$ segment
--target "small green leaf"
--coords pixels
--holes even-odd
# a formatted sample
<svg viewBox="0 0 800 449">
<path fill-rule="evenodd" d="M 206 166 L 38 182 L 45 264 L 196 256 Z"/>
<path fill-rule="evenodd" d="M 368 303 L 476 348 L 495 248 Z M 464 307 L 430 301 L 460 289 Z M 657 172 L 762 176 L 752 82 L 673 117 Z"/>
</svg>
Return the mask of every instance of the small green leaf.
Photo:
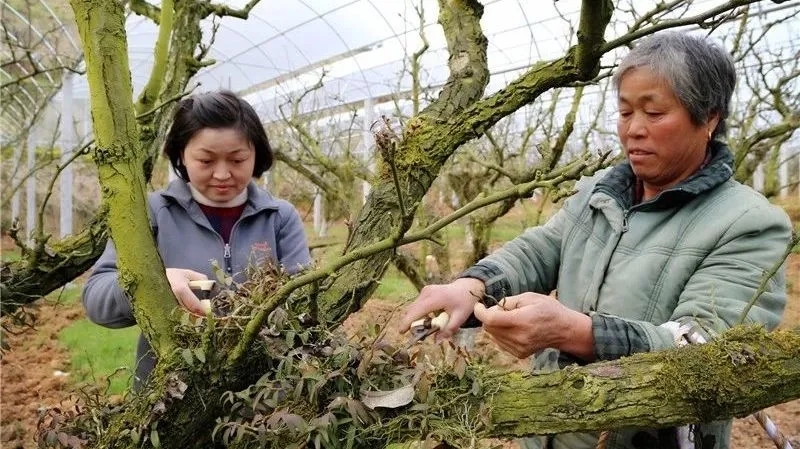
<svg viewBox="0 0 800 449">
<path fill-rule="evenodd" d="M 193 366 L 193 356 L 191 350 L 187 348 L 186 348 L 182 350 L 181 354 L 183 358 L 187 363 L 189 366 Z"/>
<path fill-rule="evenodd" d="M 204 364 L 206 361 L 205 353 L 203 349 L 201 348 L 195 348 L 193 352 L 195 356 L 200 362 Z"/>
<path fill-rule="evenodd" d="M 155 449 L 159 449 L 161 446 L 159 435 L 157 429 L 156 430 L 155 428 L 151 430 L 150 437 L 152 444 Z"/>
</svg>

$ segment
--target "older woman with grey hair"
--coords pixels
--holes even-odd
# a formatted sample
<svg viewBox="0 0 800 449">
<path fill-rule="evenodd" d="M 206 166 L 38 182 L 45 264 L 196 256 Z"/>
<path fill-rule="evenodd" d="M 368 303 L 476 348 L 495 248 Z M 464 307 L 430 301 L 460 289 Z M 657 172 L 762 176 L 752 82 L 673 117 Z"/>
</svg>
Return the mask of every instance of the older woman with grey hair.
<svg viewBox="0 0 800 449">
<path fill-rule="evenodd" d="M 722 140 L 736 77 L 731 57 L 704 38 L 668 31 L 647 38 L 633 48 L 621 62 L 613 80 L 619 102 L 618 135 L 627 160 L 601 176 L 581 181 L 579 190 L 545 225 L 532 228 L 467 270 L 451 284 L 426 286 L 404 314 L 403 327 L 431 312 L 447 311 L 451 319 L 437 337 L 448 338 L 473 314 L 500 348 L 518 357 L 535 356 L 533 367 L 538 371 L 558 369 L 566 364 L 618 359 L 632 354 L 671 348 L 694 335 L 705 339 L 736 324 L 761 282 L 762 275 L 779 261 L 791 237 L 791 224 L 786 214 L 752 189 L 733 180 L 733 155 Z M 678 429 L 627 429 L 608 434 L 607 449 L 694 447 Z M 770 329 L 778 325 L 786 303 L 785 270 L 777 272 L 746 318 Z M 525 440 L 522 445 L 531 448 L 578 449 L 595 447 L 598 434 L 566 434 Z M 699 424 L 693 438 L 703 438 L 703 448 L 728 448 L 730 421 Z"/>
</svg>

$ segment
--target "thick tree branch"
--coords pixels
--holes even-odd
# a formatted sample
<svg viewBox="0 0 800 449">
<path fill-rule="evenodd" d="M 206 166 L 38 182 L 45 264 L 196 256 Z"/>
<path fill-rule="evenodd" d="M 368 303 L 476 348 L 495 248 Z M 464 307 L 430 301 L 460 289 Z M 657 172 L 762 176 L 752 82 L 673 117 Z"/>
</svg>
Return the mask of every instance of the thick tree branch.
<svg viewBox="0 0 800 449">
<path fill-rule="evenodd" d="M 584 0 L 578 34 L 578 44 L 570 49 L 565 57 L 553 61 L 538 63 L 521 77 L 491 96 L 476 103 L 449 121 L 453 133 L 457 138 L 457 142 L 461 143 L 481 135 L 501 119 L 509 115 L 534 100 L 546 90 L 562 86 L 575 81 L 592 79 L 599 72 L 599 60 L 603 53 L 603 34 L 610 20 L 613 9 L 610 1 L 600 1 Z"/>
<path fill-rule="evenodd" d="M 3 300 L 0 317 L 14 312 L 19 308 L 30 304 L 68 283 L 87 271 L 96 261 L 104 250 L 108 236 L 105 209 L 100 209 L 89 221 L 88 225 L 79 232 L 61 241 L 53 242 L 40 235 L 33 240 L 38 243 L 36 248 L 29 248 L 21 242 L 16 242 L 22 253 L 22 257 L 18 260 L 10 262 L 4 261 L 0 265 L 0 285 Z M 137 116 L 137 121 L 146 125 L 149 118 L 187 94 L 183 92 L 161 102 L 150 110 Z M 93 139 L 73 153 L 73 158 L 89 152 L 95 143 Z M 25 175 L 12 189 L 16 189 L 39 168 L 35 168 L 32 172 Z M 144 146 L 150 143 L 143 136 L 140 140 Z M 151 172 L 145 174 L 148 180 Z M 52 182 L 57 178 L 53 177 Z"/>
<path fill-rule="evenodd" d="M 159 31 L 154 50 L 154 59 L 150 77 L 141 94 L 135 106 L 136 112 L 140 114 L 151 109 L 158 98 L 167 69 L 166 65 L 168 61 L 170 40 L 172 34 L 174 21 L 174 4 L 173 0 L 163 0 L 161 4 L 161 13 L 159 23 Z"/>
<path fill-rule="evenodd" d="M 278 150 L 274 152 L 275 159 L 282 162 L 303 176 L 327 194 L 334 196 L 337 196 L 337 190 L 333 185 L 329 183 L 321 176 L 308 168 L 308 166 L 297 160 L 290 157 L 283 151 Z"/>
<path fill-rule="evenodd" d="M 583 431 L 611 430 L 629 427 L 665 427 L 745 416 L 767 407 L 800 397 L 800 331 L 778 331 L 768 334 L 756 329 L 736 328 L 710 343 L 663 352 L 640 354 L 615 361 L 570 368 L 556 373 L 541 375 L 507 374 L 497 379 L 501 390 L 491 399 L 492 435 L 505 437 Z"/>
<path fill-rule="evenodd" d="M 174 347 L 174 330 L 176 322 L 172 314 L 177 302 L 163 299 L 173 297 L 164 274 L 164 267 L 154 245 L 146 210 L 146 190 L 142 168 L 145 156 L 140 143 L 132 99 L 124 19 L 122 5 L 113 0 L 71 0 L 72 6 L 85 52 L 96 146 L 95 157 L 103 192 L 103 199 L 108 208 L 108 224 L 118 252 L 119 281 L 124 289 L 131 294 L 134 314 L 140 327 L 159 356 L 167 356 Z"/>
<path fill-rule="evenodd" d="M 439 22 L 444 30 L 449 54 L 448 64 L 450 75 L 438 98 L 422 111 L 422 115 L 436 117 L 448 117 L 468 106 L 475 98 L 479 98 L 488 83 L 489 77 L 486 50 L 488 42 L 480 27 L 480 19 L 483 13 L 483 7 L 477 0 L 466 0 L 462 2 L 452 2 L 439 0 Z"/>
<path fill-rule="evenodd" d="M 204 2 L 207 10 L 205 17 L 212 14 L 216 15 L 220 17 L 227 16 L 246 20 L 249 16 L 250 11 L 261 1 L 259 0 L 250 0 L 246 5 L 238 9 L 230 7 L 226 5 L 217 4 L 210 2 Z"/>
<path fill-rule="evenodd" d="M 263 303 L 247 324 L 241 338 L 229 357 L 229 365 L 235 365 L 246 353 L 261 329 L 268 315 L 285 301 L 293 291 L 332 276 L 336 271 L 348 265 L 365 260 L 372 256 L 400 246 L 430 238 L 438 231 L 454 221 L 486 206 L 512 197 L 521 198 L 528 196 L 537 188 L 552 188 L 568 180 L 575 180 L 586 172 L 593 172 L 604 163 L 609 154 L 604 154 L 597 157 L 587 153 L 583 156 L 530 182 L 522 184 L 488 195 L 480 196 L 447 216 L 439 219 L 421 230 L 402 235 L 396 234 L 370 244 L 366 244 L 354 249 L 339 257 L 328 261 L 321 267 L 298 276 L 284 284 Z M 335 321 L 345 317 L 333 317 Z"/>
<path fill-rule="evenodd" d="M 417 291 L 420 291 L 427 283 L 419 269 L 420 263 L 413 255 L 399 249 L 392 260 L 395 266 L 412 284 Z"/>
</svg>

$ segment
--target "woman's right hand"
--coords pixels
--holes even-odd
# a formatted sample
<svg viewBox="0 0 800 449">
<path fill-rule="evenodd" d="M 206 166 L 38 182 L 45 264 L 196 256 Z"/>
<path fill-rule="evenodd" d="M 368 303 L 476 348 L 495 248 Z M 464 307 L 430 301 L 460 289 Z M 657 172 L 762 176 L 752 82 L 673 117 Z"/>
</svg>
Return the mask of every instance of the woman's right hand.
<svg viewBox="0 0 800 449">
<path fill-rule="evenodd" d="M 473 312 L 474 306 L 485 293 L 485 286 L 482 280 L 471 278 L 460 278 L 448 284 L 430 285 L 424 287 L 415 301 L 407 307 L 406 312 L 400 324 L 400 333 L 408 331 L 413 322 L 432 313 L 443 311 L 447 312 L 450 318 L 447 326 L 436 334 L 437 341 L 451 337 L 470 316 Z"/>
<path fill-rule="evenodd" d="M 182 307 L 191 313 L 196 315 L 205 316 L 210 309 L 210 301 L 203 302 L 194 294 L 189 286 L 189 281 L 202 280 L 208 280 L 206 275 L 189 269 L 171 268 L 166 268 L 166 275 L 172 289 L 173 293 Z"/>
</svg>

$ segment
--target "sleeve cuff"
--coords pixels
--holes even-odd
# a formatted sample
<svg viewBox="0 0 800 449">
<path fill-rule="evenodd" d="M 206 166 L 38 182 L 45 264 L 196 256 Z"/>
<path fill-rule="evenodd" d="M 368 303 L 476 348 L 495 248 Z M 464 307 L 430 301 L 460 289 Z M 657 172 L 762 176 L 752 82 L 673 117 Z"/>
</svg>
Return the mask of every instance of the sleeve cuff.
<svg viewBox="0 0 800 449">
<path fill-rule="evenodd" d="M 651 351 L 650 343 L 645 329 L 638 324 L 615 316 L 603 315 L 595 313 L 591 315 L 592 321 L 592 330 L 595 342 L 594 351 L 597 360 L 614 360 L 637 353 Z"/>
<path fill-rule="evenodd" d="M 485 286 L 485 291 L 484 298 L 480 301 L 489 307 L 497 304 L 497 302 L 509 295 L 511 291 L 511 287 L 506 276 L 500 270 L 493 266 L 485 265 L 479 263 L 471 267 L 458 276 L 460 278 L 475 278 L 481 280 Z"/>
</svg>

